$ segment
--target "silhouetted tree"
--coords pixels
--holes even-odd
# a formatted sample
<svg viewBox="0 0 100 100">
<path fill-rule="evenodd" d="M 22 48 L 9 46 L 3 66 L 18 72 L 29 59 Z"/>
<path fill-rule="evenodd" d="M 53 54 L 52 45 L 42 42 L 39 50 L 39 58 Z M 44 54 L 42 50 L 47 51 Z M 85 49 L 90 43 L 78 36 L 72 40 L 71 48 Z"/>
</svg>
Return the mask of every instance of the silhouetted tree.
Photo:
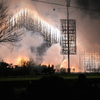
<svg viewBox="0 0 100 100">
<path fill-rule="evenodd" d="M 21 32 L 16 33 L 16 30 L 17 28 L 14 24 L 12 27 L 10 26 L 9 25 L 8 19 L 9 15 L 8 11 L 9 13 L 8 7 L 6 3 L 7 2 L 4 2 L 3 0 L 1 1 L 0 2 L 0 43 L 8 43 L 13 44 L 11 43 L 17 42 L 22 39 L 21 38 L 21 37 L 23 33 Z M 11 20 L 10 21 L 12 24 Z"/>
<path fill-rule="evenodd" d="M 9 64 L 5 62 L 1 62 L 0 65 L 1 70 L 2 69 L 7 68 L 8 65 L 9 67 Z"/>
<path fill-rule="evenodd" d="M 60 71 L 62 73 L 66 73 L 66 69 L 65 68 L 61 68 Z"/>
<path fill-rule="evenodd" d="M 6 73 L 7 69 L 7 66 L 9 66 L 9 64 L 3 61 L 1 62 L 0 63 L 0 75 L 2 76 L 8 74 Z"/>
<path fill-rule="evenodd" d="M 43 68 L 42 73 L 43 74 L 53 74 L 55 72 L 53 64 L 51 68 L 49 64 L 48 68 L 47 66 Z"/>
</svg>

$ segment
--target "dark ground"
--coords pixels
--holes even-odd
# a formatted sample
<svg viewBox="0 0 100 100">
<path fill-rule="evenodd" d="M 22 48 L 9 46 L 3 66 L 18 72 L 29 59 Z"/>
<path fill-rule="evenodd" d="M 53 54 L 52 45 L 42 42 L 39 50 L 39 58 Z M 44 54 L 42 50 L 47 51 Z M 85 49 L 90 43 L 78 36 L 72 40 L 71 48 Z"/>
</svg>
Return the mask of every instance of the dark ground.
<svg viewBox="0 0 100 100">
<path fill-rule="evenodd" d="M 70 98 L 69 100 L 83 100 L 87 98 L 87 99 L 92 100 L 100 100 L 100 81 L 99 74 L 81 74 L 77 73 L 79 74 L 69 74 L 53 75 L 39 76 L 35 76 L 39 78 L 38 79 L 34 77 L 33 79 L 27 76 L 27 78 L 23 77 L 24 78 L 20 77 L 19 76 L 19 80 L 17 79 L 18 77 L 16 77 L 15 76 L 15 80 L 12 80 L 12 77 L 10 81 L 6 80 L 4 82 L 2 78 L 1 77 L 2 81 L 0 79 L 0 95 L 3 99 L 1 100 L 5 100 L 9 98 L 11 100 L 30 100 L 35 98 L 40 99 L 40 98 L 43 99 L 51 98 L 56 99 L 60 98 L 61 99 L 66 98 L 66 100 L 68 100 L 68 98 Z M 80 75 L 83 75 L 80 79 L 79 77 Z M 84 75 L 86 78 L 86 81 L 84 77 Z M 24 80 L 20 80 L 21 78 Z M 31 77 L 33 77 L 32 75 Z M 8 78 L 10 78 L 9 76 Z"/>
</svg>

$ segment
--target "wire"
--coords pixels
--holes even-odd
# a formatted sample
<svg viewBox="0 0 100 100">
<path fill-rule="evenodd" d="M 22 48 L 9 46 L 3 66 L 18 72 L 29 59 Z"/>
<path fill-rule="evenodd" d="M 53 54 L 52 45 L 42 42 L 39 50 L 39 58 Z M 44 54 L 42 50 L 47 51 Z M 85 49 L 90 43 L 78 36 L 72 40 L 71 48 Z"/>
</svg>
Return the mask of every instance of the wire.
<svg viewBox="0 0 100 100">
<path fill-rule="evenodd" d="M 71 7 L 83 10 L 87 10 L 91 11 L 100 12 L 100 10 L 94 9 L 90 9 L 82 7 L 70 6 Z M 61 6 L 66 6 L 66 5 L 55 3 L 48 2 L 44 1 L 32 0 L 33 1 L 44 3 L 56 5 Z"/>
<path fill-rule="evenodd" d="M 100 12 L 100 10 L 92 9 L 85 8 L 81 7 L 71 6 L 69 7 L 77 8 L 83 10 L 87 10 L 91 11 Z"/>
<path fill-rule="evenodd" d="M 62 6 L 66 6 L 66 5 L 54 3 L 44 1 L 32 0 L 33 1 L 45 3 L 50 4 Z"/>
</svg>

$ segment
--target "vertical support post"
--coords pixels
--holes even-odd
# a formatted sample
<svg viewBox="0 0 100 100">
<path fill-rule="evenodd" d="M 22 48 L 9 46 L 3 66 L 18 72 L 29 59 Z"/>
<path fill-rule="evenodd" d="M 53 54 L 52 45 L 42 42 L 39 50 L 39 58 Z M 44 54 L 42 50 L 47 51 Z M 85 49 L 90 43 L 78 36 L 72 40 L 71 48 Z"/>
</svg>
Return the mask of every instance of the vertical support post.
<svg viewBox="0 0 100 100">
<path fill-rule="evenodd" d="M 70 0 L 66 0 L 67 13 L 67 31 L 68 43 L 68 73 L 70 73 L 70 51 L 69 38 L 69 10 L 70 4 Z"/>
</svg>

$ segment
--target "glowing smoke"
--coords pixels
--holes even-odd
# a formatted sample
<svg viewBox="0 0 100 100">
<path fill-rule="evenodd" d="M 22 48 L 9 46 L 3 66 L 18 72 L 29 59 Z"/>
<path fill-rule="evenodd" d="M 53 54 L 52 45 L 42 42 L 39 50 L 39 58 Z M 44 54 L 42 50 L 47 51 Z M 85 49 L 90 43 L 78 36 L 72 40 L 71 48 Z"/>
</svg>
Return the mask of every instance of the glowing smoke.
<svg viewBox="0 0 100 100">
<path fill-rule="evenodd" d="M 54 44 L 48 49 L 43 57 L 43 64 L 50 64 L 50 65 L 54 64 L 55 66 L 60 65 L 63 60 L 63 56 L 61 54 L 61 48 L 59 44 L 58 42 L 58 44 Z"/>
<path fill-rule="evenodd" d="M 5 46 L 1 46 L 0 53 L 2 59 L 7 62 L 10 63 L 16 64 L 17 60 L 18 57 L 27 58 L 29 58 L 27 59 L 31 58 L 35 61 L 36 61 L 36 57 L 37 51 L 36 52 L 37 47 L 39 47 L 44 41 L 43 42 L 43 38 L 39 33 L 35 32 L 33 35 L 33 32 L 29 31 L 26 30 L 24 34 L 25 34 L 22 40 L 18 43 L 16 45 L 13 49 L 12 51 L 6 47 Z M 33 53 L 31 50 L 31 46 L 32 47 L 35 49 Z"/>
<path fill-rule="evenodd" d="M 1 48 L 1 58 L 5 61 L 9 63 L 11 63 L 16 64 L 16 63 L 18 59 L 19 58 L 23 58 L 28 59 L 30 58 L 34 60 L 35 62 L 38 54 L 37 49 L 37 48 L 41 46 L 44 42 L 43 37 L 39 34 L 42 34 L 38 32 L 34 33 L 30 31 L 26 31 L 28 30 L 24 31 L 24 35 L 23 40 L 16 44 L 16 47 L 14 47 L 13 51 L 11 51 L 7 48 L 3 46 Z M 55 65 L 57 65 L 61 63 L 62 61 L 62 55 L 60 53 L 61 48 L 59 44 L 54 44 L 56 45 L 51 46 L 51 48 L 49 48 L 45 54 L 45 56 L 43 56 L 43 62 L 45 62 L 49 64 L 51 63 Z M 23 9 L 16 14 L 18 15 L 14 14 L 16 15 L 12 17 L 10 21 L 11 22 L 13 22 L 13 25 L 17 23 L 17 21 L 16 23 L 14 19 L 16 18 L 17 20 L 19 16 L 23 14 L 24 11 L 26 15 L 27 11 L 30 12 L 31 16 L 29 17 L 33 17 L 33 20 L 35 17 L 35 19 L 37 18 L 39 23 L 40 22 L 41 22 L 43 27 L 45 26 L 45 29 L 49 29 L 50 27 L 51 33 L 51 34 L 55 34 L 53 35 L 57 34 L 57 41 L 59 41 L 60 37 L 60 31 L 54 28 L 50 25 L 45 22 L 41 19 L 40 18 L 40 17 L 35 14 L 33 10 L 32 11 L 27 9 Z M 54 57 L 52 61 L 49 59 L 53 56 Z M 34 17 L 33 16 L 34 14 Z"/>
<path fill-rule="evenodd" d="M 69 10 L 73 9 L 71 10 L 74 12 L 70 13 L 70 18 L 72 18 L 73 20 L 73 18 L 77 20 L 77 40 L 78 42 L 81 46 L 84 51 L 85 47 L 87 49 L 90 51 L 91 50 L 93 50 L 93 46 L 96 44 L 100 45 L 99 37 L 100 37 L 99 35 L 100 31 L 99 33 L 99 28 L 100 24 L 99 26 L 100 21 L 98 20 L 97 19 L 98 18 L 100 18 L 100 17 L 99 13 L 93 12 L 91 12 L 87 10 L 69 8 L 71 9 Z M 8 2 L 13 6 L 12 8 L 14 11 L 14 13 L 16 8 L 20 8 L 23 5 L 28 8 L 32 8 L 33 10 L 33 6 L 35 8 L 38 13 L 43 17 L 41 18 L 48 20 L 46 21 L 54 24 L 56 25 L 54 26 L 58 26 L 60 25 L 59 23 L 59 19 L 67 17 L 66 16 L 66 9 L 63 8 L 63 9 L 57 6 L 50 5 L 34 2 L 33 2 L 30 4 L 29 0 L 21 0 L 23 1 L 15 0 L 8 0 L 12 2 Z M 98 0 L 98 3 L 97 3 L 93 0 L 73 0 L 72 2 L 71 0 L 71 5 L 84 7 L 95 9 L 98 9 L 99 10 L 100 3 L 99 3 L 100 1 Z M 73 59 L 74 62 L 70 62 L 73 63 L 73 64 L 77 62 L 78 62 L 79 58 L 79 53 L 77 56 L 77 57 L 76 59 L 76 55 Z M 62 2 L 66 0 L 54 0 L 52 2 L 58 3 L 57 2 L 64 4 L 64 2 Z M 78 45 L 78 50 L 82 49 L 79 46 Z M 73 1 L 78 4 L 72 4 Z M 55 8 L 56 9 L 54 13 L 53 8 Z M 95 21 L 91 20 L 90 18 L 94 19 L 95 20 Z M 80 65 L 78 65 L 79 63 L 77 63 L 77 65 L 78 66 Z M 84 12 L 84 14 L 81 13 Z M 47 0 L 43 0 L 45 1 Z M 96 18 L 96 20 L 95 19 Z"/>
<path fill-rule="evenodd" d="M 42 36 L 41 37 L 41 33 L 37 32 L 33 33 L 32 31 L 28 31 L 24 29 L 24 36 L 21 41 L 17 43 L 15 47 L 14 47 L 12 51 L 6 47 L 5 46 L 1 46 L 0 52 L 1 52 L 0 54 L 2 58 L 5 62 L 10 63 L 17 64 L 18 59 L 21 58 L 28 59 L 29 61 L 30 57 L 34 62 L 38 63 L 36 62 L 38 53 L 37 50 L 37 48 L 41 46 L 44 42 L 44 40 Z M 61 54 L 61 48 L 59 42 L 58 44 L 54 44 L 49 48 L 47 50 L 43 56 L 43 60 L 40 61 L 44 63 L 45 64 L 49 64 L 47 65 L 51 64 L 57 66 L 58 64 L 60 68 L 60 65 L 63 60 L 63 56 Z M 33 48 L 33 50 L 30 49 Z"/>
<path fill-rule="evenodd" d="M 19 54 L 23 55 L 24 58 L 24 55 L 28 57 L 31 57 L 29 56 L 33 57 L 34 61 L 36 59 L 37 51 L 36 47 L 37 47 L 37 46 L 34 47 L 35 48 L 34 52 L 35 50 L 34 54 L 31 50 L 30 47 L 36 44 L 31 45 L 32 42 L 31 40 L 31 36 L 25 37 L 29 34 L 28 33 L 31 33 L 27 31 L 27 34 L 19 44 L 16 45 L 18 46 L 14 48 L 12 52 L 5 47 L 1 47 L 6 49 L 6 51 L 4 50 L 6 55 L 4 56 L 2 53 L 2 58 L 6 59 L 4 60 L 7 61 L 11 62 L 12 60 L 16 60 L 17 57 L 21 55 Z M 56 25 L 61 25 L 57 22 L 59 22 L 59 19 L 67 17 L 66 16 L 65 17 L 66 13 L 60 14 L 63 12 L 57 12 L 57 8 L 56 10 L 56 14 L 55 12 L 51 13 L 47 13 L 46 15 L 46 11 L 49 12 L 53 11 L 52 8 L 53 10 L 53 6 L 49 5 L 46 5 L 41 8 L 41 5 L 43 4 L 38 4 L 38 2 L 36 6 L 37 8 L 38 6 L 40 10 L 39 14 L 42 14 L 40 15 L 44 18 L 42 19 L 48 20 L 46 21 L 51 23 L 49 24 L 54 23 L 52 24 L 56 23 Z M 47 51 L 43 57 L 44 62 L 52 63 L 53 60 L 54 64 L 57 64 L 58 61 L 58 63 L 62 62 L 62 55 L 60 53 L 60 49 L 59 49 L 60 47 L 58 43 L 57 45 L 55 44 L 51 46 Z M 28 8 L 32 8 L 33 11 L 32 3 L 31 5 L 29 1 L 30 0 L 21 0 L 23 1 L 15 0 L 9 0 L 12 1 L 8 3 L 10 3 L 10 7 L 12 5 L 11 9 L 15 11 L 12 12 L 16 13 L 15 10 L 16 9 L 17 11 L 17 7 L 19 10 L 22 6 L 23 4 L 26 9 L 26 7 Z M 43 44 L 42 43 L 38 44 L 39 40 L 37 40 L 37 43 L 38 47 L 39 45 Z M 33 2 L 34 6 L 36 3 L 34 2 Z M 27 41 L 27 38 L 29 38 L 29 41 Z M 45 9 L 46 7 L 50 9 Z M 24 43 L 24 42 L 27 44 L 26 46 Z M 59 0 L 61 2 L 63 1 Z M 56 1 L 58 2 L 58 0 Z M 75 15 L 77 15 L 76 13 Z M 31 42 L 29 42 L 30 40 Z M 56 51 L 57 50 L 59 51 Z"/>
</svg>

